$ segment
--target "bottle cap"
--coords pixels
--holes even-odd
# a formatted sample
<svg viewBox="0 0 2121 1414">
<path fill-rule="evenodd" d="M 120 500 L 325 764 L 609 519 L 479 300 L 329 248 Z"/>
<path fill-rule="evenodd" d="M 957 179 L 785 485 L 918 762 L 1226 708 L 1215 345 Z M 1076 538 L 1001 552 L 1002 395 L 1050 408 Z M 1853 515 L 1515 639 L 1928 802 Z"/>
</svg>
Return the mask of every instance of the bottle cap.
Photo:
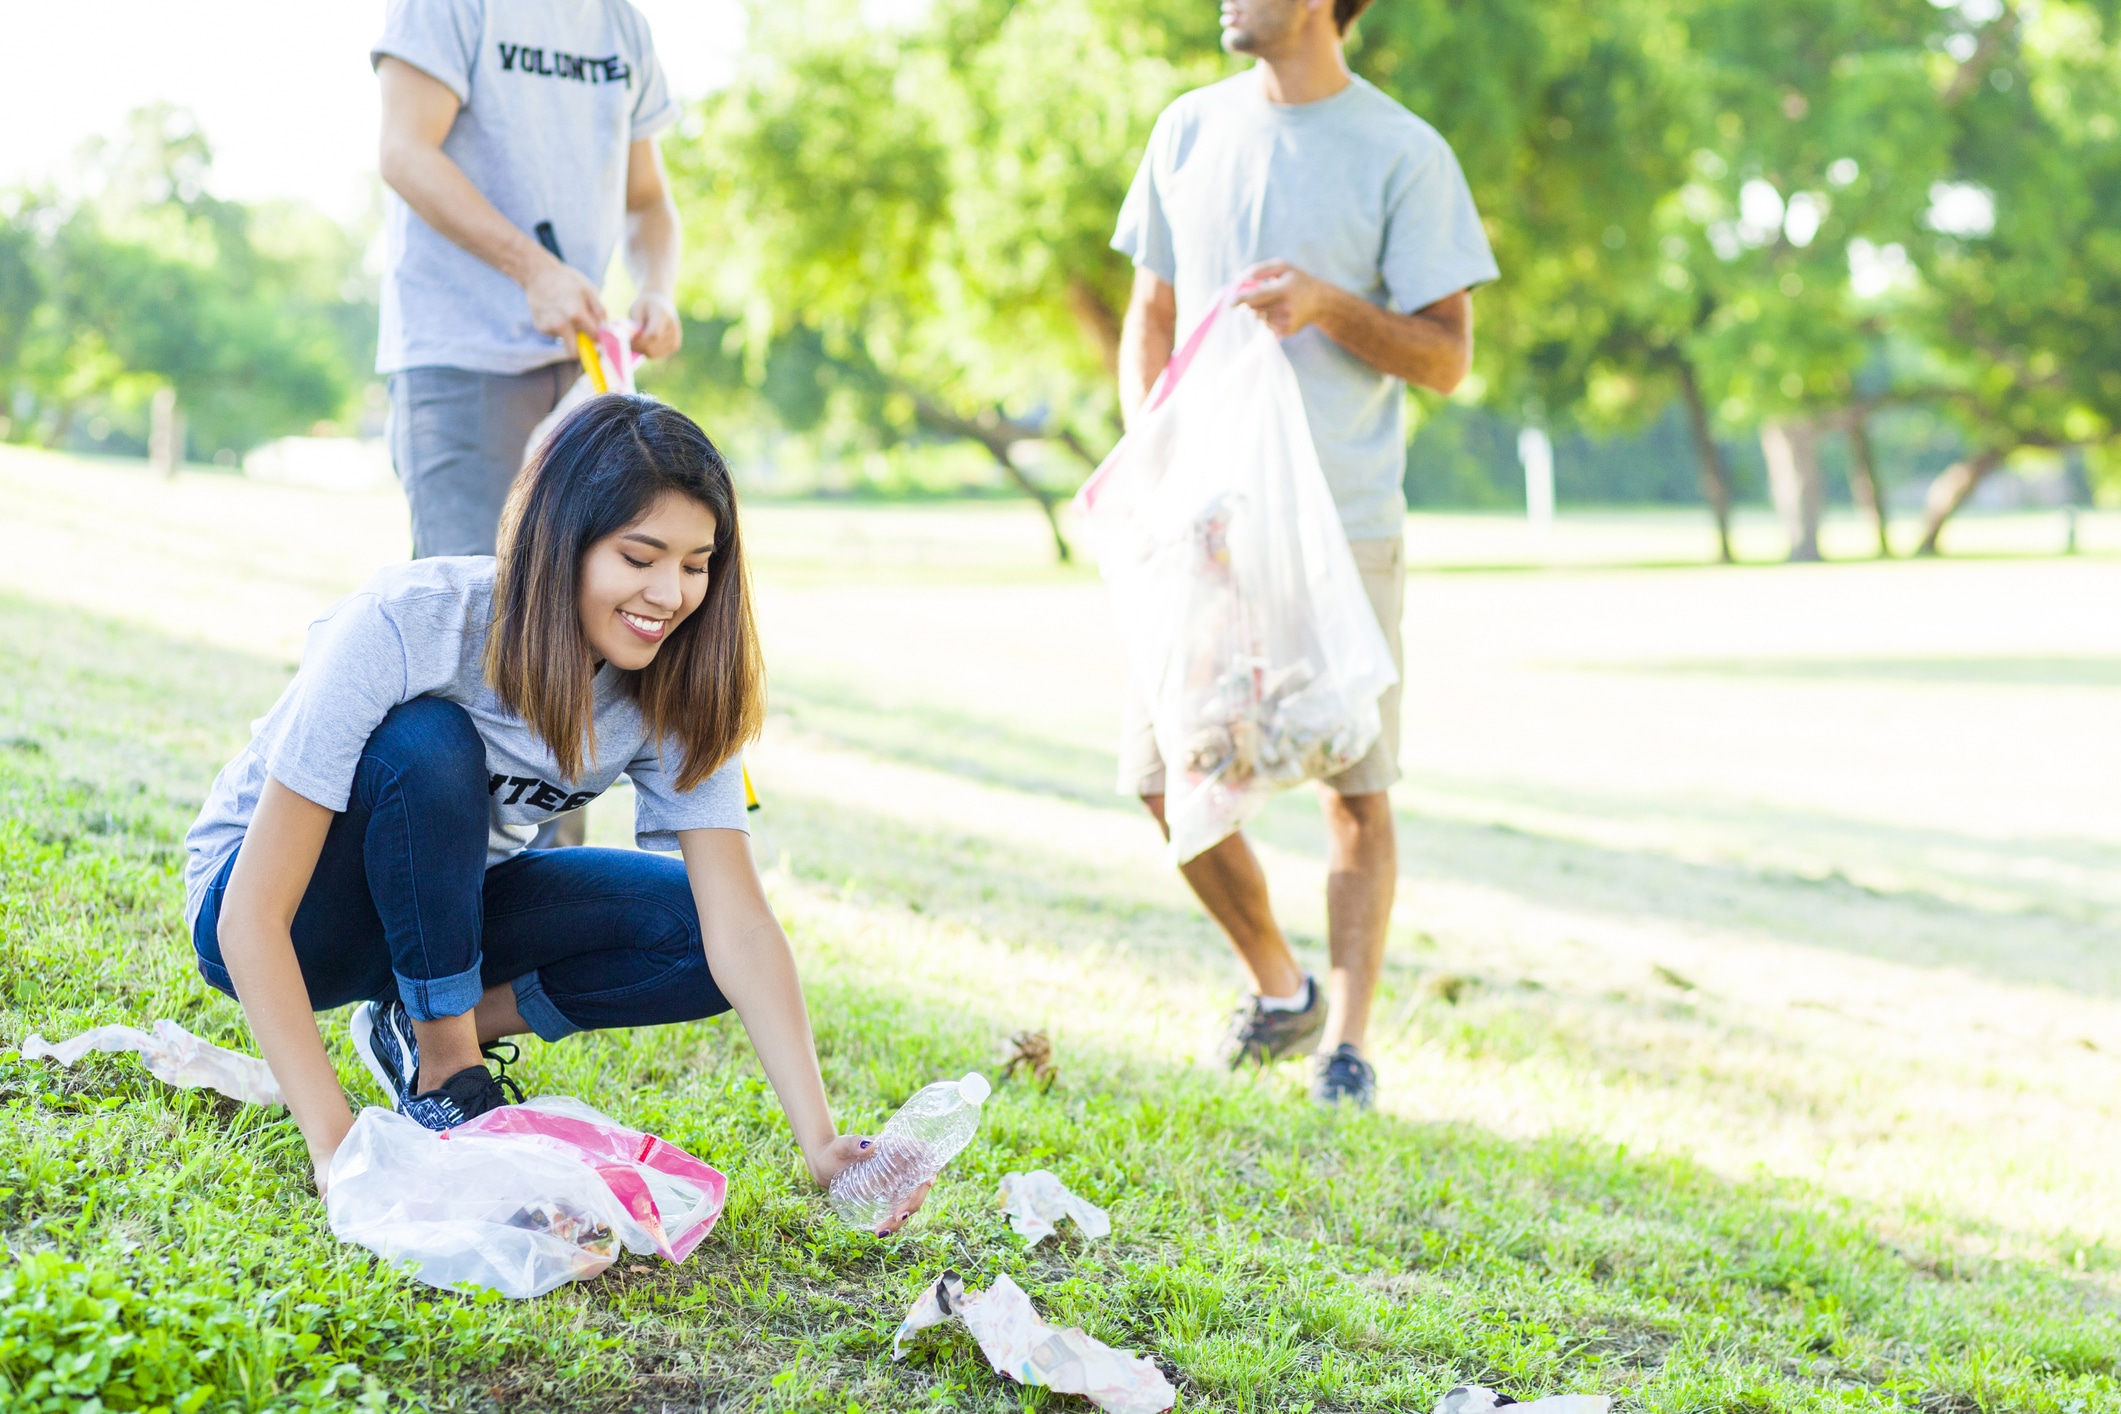
<svg viewBox="0 0 2121 1414">
<path fill-rule="evenodd" d="M 982 1105 L 992 1092 L 990 1084 L 980 1072 L 970 1072 L 963 1077 L 959 1084 L 960 1094 L 966 1103 L 976 1106 Z"/>
</svg>

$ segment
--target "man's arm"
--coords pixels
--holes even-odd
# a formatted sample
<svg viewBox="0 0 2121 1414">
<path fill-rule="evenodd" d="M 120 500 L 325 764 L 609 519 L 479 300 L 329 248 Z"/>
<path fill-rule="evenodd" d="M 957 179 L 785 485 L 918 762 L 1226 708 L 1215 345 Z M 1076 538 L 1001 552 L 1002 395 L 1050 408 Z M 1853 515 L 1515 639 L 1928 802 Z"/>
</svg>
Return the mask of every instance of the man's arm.
<svg viewBox="0 0 2121 1414">
<path fill-rule="evenodd" d="M 647 358 L 665 358 L 677 352 L 683 338 L 674 300 L 681 250 L 681 231 L 678 213 L 667 183 L 655 138 L 642 138 L 630 145 L 626 189 L 626 264 L 639 292 L 630 315 L 637 327 L 631 346 Z"/>
<path fill-rule="evenodd" d="M 434 77 L 394 57 L 383 56 L 378 68 L 383 103 L 379 162 L 382 178 L 436 231 L 525 288 L 534 326 L 547 335 L 560 338 L 577 331 L 594 333 L 606 318 L 596 287 L 583 275 L 553 257 L 532 238 L 503 217 L 441 149 L 461 105 L 453 91 Z"/>
<path fill-rule="evenodd" d="M 1121 335 L 1119 358 L 1119 392 L 1124 426 L 1131 427 L 1148 394 L 1170 360 L 1175 346 L 1176 309 L 1174 288 L 1148 269 L 1138 267 Z"/>
<path fill-rule="evenodd" d="M 1379 371 L 1445 395 L 1455 390 L 1469 371 L 1473 345 L 1473 318 L 1470 292 L 1461 290 L 1410 314 L 1395 314 L 1333 284 L 1310 275 L 1278 259 L 1252 267 L 1244 278 L 1264 283 L 1237 300 L 1255 309 L 1278 337 L 1285 338 L 1314 323 L 1336 343 Z"/>
</svg>

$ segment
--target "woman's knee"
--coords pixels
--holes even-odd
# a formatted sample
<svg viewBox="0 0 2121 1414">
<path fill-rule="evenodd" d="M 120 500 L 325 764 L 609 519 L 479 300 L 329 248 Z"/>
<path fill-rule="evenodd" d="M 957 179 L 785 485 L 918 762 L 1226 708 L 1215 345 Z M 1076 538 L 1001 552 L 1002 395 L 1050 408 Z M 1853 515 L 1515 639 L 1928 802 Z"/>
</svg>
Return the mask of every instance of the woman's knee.
<svg viewBox="0 0 2121 1414">
<path fill-rule="evenodd" d="M 670 857 L 651 854 L 648 858 L 661 867 L 641 871 L 635 883 L 641 894 L 630 910 L 636 947 L 680 958 L 702 955 L 703 945 L 697 903 L 683 866 Z"/>
<path fill-rule="evenodd" d="M 394 789 L 418 796 L 428 806 L 468 810 L 484 820 L 488 790 L 485 746 L 466 709 L 442 698 L 422 697 L 395 706 L 372 733 L 361 755 L 362 774 L 373 774 Z"/>
</svg>

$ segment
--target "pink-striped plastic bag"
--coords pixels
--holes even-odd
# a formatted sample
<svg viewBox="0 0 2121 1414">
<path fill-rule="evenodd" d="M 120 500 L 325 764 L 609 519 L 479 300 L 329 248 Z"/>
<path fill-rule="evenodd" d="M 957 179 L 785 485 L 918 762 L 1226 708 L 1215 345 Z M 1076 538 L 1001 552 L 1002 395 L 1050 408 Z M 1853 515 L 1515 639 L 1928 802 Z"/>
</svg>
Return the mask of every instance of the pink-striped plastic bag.
<svg viewBox="0 0 2121 1414">
<path fill-rule="evenodd" d="M 722 1173 L 662 1139 L 620 1125 L 586 1105 L 564 1097 L 543 1097 L 488 1113 L 446 1133 L 437 1133 L 389 1110 L 364 1109 L 331 1163 L 325 1204 L 334 1234 L 391 1261 L 412 1264 L 419 1281 L 450 1290 L 490 1288 L 514 1298 L 528 1298 L 601 1273 L 625 1250 L 681 1263 L 712 1228 L 722 1211 L 727 1185 Z"/>
</svg>

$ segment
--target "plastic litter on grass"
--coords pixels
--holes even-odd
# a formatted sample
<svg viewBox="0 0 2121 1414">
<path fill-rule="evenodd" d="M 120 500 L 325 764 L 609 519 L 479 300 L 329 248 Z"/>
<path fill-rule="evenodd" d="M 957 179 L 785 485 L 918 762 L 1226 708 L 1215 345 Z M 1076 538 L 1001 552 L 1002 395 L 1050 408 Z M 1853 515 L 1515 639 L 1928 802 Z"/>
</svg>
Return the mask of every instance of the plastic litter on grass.
<svg viewBox="0 0 2121 1414">
<path fill-rule="evenodd" d="M 1085 1239 L 1108 1237 L 1112 1227 L 1107 1212 L 1070 1191 L 1057 1176 L 1044 1169 L 1027 1173 L 1007 1172 L 1001 1179 L 999 1201 L 1013 1229 L 1027 1240 L 1027 1247 L 1033 1247 L 1055 1231 L 1062 1219 L 1072 1219 Z"/>
<path fill-rule="evenodd" d="M 954 1271 L 927 1288 L 905 1316 L 893 1340 L 893 1359 L 904 1359 L 904 1343 L 919 1331 L 955 1318 L 966 1326 L 995 1370 L 1021 1384 L 1084 1395 L 1108 1414 L 1157 1414 L 1174 1404 L 1177 1393 L 1154 1362 L 1104 1344 L 1077 1328 L 1054 1328 L 1038 1315 L 1029 1298 L 1007 1275 L 999 1275 L 988 1290 L 967 1289 Z"/>
<path fill-rule="evenodd" d="M 102 1025 L 55 1044 L 32 1032 L 20 1046 L 23 1060 L 51 1059 L 69 1067 L 89 1052 L 138 1053 L 152 1076 L 177 1088 L 207 1088 L 243 1103 L 276 1106 L 284 1103 L 278 1084 L 263 1060 L 202 1040 L 177 1023 L 166 1018 L 154 1021 L 152 1033 L 124 1025 Z"/>
<path fill-rule="evenodd" d="M 522 1300 L 603 1273 L 623 1250 L 680 1263 L 709 1232 L 721 1214 L 728 1183 L 719 1171 L 658 1137 L 622 1126 L 584 1103 L 564 1097 L 542 1097 L 489 1112 L 444 1134 L 430 1131 L 408 1118 L 374 1106 L 362 1111 L 328 1169 L 326 1211 L 334 1235 L 410 1268 L 423 1283 L 451 1290 L 489 1288 Z M 150 1032 L 123 1025 L 97 1027 L 55 1045 L 32 1033 L 20 1048 L 25 1060 L 49 1058 L 68 1066 L 90 1052 L 138 1052 L 152 1075 L 176 1087 L 207 1087 L 246 1104 L 280 1105 L 281 1093 L 264 1060 L 204 1041 L 164 1018 Z"/>
<path fill-rule="evenodd" d="M 1467 1385 L 1454 1387 L 1439 1398 L 1432 1414 L 1491 1414 L 1498 1409 L 1507 1408 L 1514 1414 L 1608 1414 L 1612 1401 L 1610 1397 L 1574 1394 L 1550 1396 L 1529 1402 L 1519 1402 L 1484 1386 Z"/>
</svg>

